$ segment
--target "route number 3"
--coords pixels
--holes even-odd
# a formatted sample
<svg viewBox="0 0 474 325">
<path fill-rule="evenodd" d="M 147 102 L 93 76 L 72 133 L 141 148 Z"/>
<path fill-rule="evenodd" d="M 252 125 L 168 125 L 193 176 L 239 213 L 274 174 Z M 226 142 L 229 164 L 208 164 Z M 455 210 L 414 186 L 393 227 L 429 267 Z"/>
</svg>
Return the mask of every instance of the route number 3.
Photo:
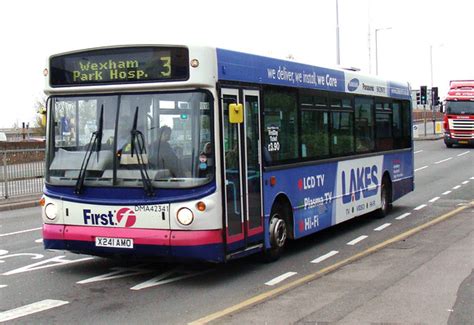
<svg viewBox="0 0 474 325">
<path fill-rule="evenodd" d="M 161 71 L 161 75 L 165 77 L 169 77 L 171 74 L 171 57 L 169 56 L 165 56 L 160 58 L 161 62 L 162 60 L 164 71 Z"/>
</svg>

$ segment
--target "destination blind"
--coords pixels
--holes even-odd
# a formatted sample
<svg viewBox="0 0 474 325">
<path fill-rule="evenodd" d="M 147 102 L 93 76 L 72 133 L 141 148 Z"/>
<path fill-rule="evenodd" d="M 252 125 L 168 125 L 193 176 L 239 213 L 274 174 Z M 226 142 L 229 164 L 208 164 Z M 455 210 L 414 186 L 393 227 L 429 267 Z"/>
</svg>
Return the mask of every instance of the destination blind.
<svg viewBox="0 0 474 325">
<path fill-rule="evenodd" d="M 136 47 L 132 48 L 113 48 L 88 51 L 50 57 L 50 86 L 75 86 L 96 84 L 156 82 L 188 80 L 189 76 L 189 56 L 187 48 L 173 47 Z"/>
</svg>

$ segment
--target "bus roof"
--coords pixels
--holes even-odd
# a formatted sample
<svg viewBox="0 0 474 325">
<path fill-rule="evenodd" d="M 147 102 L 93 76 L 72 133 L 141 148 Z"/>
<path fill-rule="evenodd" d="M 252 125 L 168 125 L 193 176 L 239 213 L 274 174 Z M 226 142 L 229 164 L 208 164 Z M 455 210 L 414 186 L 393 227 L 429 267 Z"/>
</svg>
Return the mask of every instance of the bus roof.
<svg viewBox="0 0 474 325">
<path fill-rule="evenodd" d="M 371 76 L 364 75 L 351 71 L 346 71 L 341 69 L 327 68 L 298 63 L 291 61 L 283 60 L 217 48 L 218 74 L 218 80 L 224 80 L 262 84 L 324 90 L 349 93 L 406 99 L 411 99 L 409 84 L 385 80 Z"/>
<path fill-rule="evenodd" d="M 109 83 L 62 85 L 58 87 L 50 84 L 50 79 L 47 75 L 45 93 L 50 94 L 64 94 L 119 91 L 123 90 L 144 91 L 159 88 L 177 88 L 185 86 L 202 87 L 212 87 L 217 80 L 228 81 L 246 82 L 263 85 L 273 85 L 300 88 L 315 89 L 347 93 L 405 99 L 411 99 L 409 83 L 396 82 L 341 69 L 315 66 L 295 62 L 217 48 L 198 46 L 170 45 L 131 45 L 129 46 L 113 46 L 69 52 L 51 56 L 47 66 L 51 70 L 50 62 L 54 58 L 69 57 L 73 56 L 83 58 L 77 54 L 104 50 L 104 56 L 109 49 L 112 54 L 116 49 L 151 48 L 189 48 L 189 60 L 198 59 L 199 68 L 190 69 L 188 80 L 175 80 L 155 82 L 126 82 L 113 84 Z M 89 69 L 87 74 L 99 73 Z M 140 63 L 140 68 L 145 63 Z M 82 67 L 87 65 L 82 63 Z"/>
</svg>

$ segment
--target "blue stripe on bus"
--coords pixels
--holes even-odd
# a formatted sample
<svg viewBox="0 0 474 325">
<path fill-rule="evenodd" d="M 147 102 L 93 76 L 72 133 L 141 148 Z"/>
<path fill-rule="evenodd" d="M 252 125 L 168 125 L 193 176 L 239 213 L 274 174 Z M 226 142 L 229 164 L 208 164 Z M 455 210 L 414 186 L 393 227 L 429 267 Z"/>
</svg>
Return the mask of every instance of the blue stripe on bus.
<svg viewBox="0 0 474 325">
<path fill-rule="evenodd" d="M 304 64 L 233 51 L 226 50 L 217 48 L 218 76 L 219 80 L 223 80 L 275 85 L 304 88 L 336 91 L 345 92 L 345 81 L 344 72 L 336 70 L 308 65 Z"/>
<path fill-rule="evenodd" d="M 74 187 L 45 185 L 44 194 L 52 198 L 65 200 L 73 202 L 84 203 L 110 205 L 122 205 L 127 201 L 127 205 L 146 204 L 154 204 L 180 202 L 184 201 L 195 200 L 210 195 L 216 191 L 216 186 L 215 181 L 197 188 L 169 189 L 164 188 L 155 189 L 155 197 L 148 197 L 143 188 L 96 187 L 85 186 L 82 194 L 78 195 L 74 193 Z"/>
<path fill-rule="evenodd" d="M 401 99 L 406 99 L 411 100 L 411 95 L 410 90 L 407 86 L 406 84 L 397 83 L 395 82 L 389 81 L 388 84 L 389 91 L 388 94 L 391 97 Z"/>
<path fill-rule="evenodd" d="M 350 77 L 344 71 L 320 67 L 283 60 L 239 52 L 221 49 L 216 49 L 218 66 L 218 76 L 219 80 L 223 80 L 292 87 L 325 90 L 332 91 L 345 92 L 345 84 L 349 81 Z M 411 100 L 410 90 L 407 84 L 387 81 L 388 87 L 388 96 L 394 98 Z M 359 78 L 363 81 L 366 80 L 372 80 L 370 76 L 365 77 L 361 75 Z"/>
</svg>

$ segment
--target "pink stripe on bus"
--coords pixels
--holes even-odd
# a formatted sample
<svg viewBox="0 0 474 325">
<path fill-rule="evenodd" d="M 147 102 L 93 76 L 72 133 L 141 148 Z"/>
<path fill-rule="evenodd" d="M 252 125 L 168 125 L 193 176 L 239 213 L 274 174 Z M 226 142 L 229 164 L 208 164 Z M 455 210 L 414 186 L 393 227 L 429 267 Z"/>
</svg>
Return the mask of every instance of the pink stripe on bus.
<svg viewBox="0 0 474 325">
<path fill-rule="evenodd" d="M 171 246 L 195 246 L 211 244 L 217 244 L 223 242 L 221 230 L 187 231 L 173 231 L 167 230 L 145 229 L 116 228 L 108 227 L 71 226 L 43 224 L 43 238 L 51 240 L 70 240 L 88 242 L 95 242 L 95 237 L 128 238 L 134 240 L 134 244 L 153 245 L 158 245 L 169 246 L 171 241 Z"/>
<path fill-rule="evenodd" d="M 43 234 L 43 238 L 49 240 L 63 240 L 64 238 L 64 225 L 43 224 L 43 228 L 42 232 Z"/>
<path fill-rule="evenodd" d="M 166 230 L 135 229 L 125 228 L 99 227 L 81 226 L 65 226 L 65 232 L 64 239 L 67 240 L 94 242 L 96 237 L 123 238 L 134 239 L 134 244 L 155 245 L 169 245 L 170 231 Z"/>
<path fill-rule="evenodd" d="M 222 230 L 206 230 L 202 231 L 171 231 L 171 246 L 195 246 L 213 244 L 218 244 L 223 242 L 222 234 Z"/>
</svg>

